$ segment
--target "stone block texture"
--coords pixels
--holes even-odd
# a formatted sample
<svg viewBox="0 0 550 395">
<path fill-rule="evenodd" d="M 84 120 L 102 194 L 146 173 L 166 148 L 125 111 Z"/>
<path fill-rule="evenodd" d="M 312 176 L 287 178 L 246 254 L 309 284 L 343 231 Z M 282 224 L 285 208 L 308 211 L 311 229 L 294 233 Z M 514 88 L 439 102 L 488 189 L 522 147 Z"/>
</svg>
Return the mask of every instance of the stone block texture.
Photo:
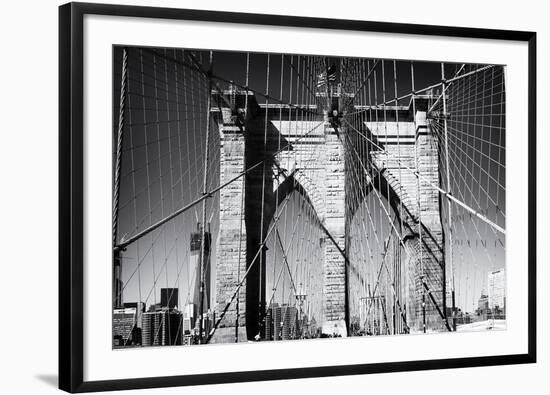
<svg viewBox="0 0 550 395">
<path fill-rule="evenodd" d="M 347 285 L 346 261 L 342 253 L 346 246 L 346 216 L 354 214 L 346 211 L 346 195 L 345 152 L 342 139 L 330 125 L 322 119 L 298 121 L 283 121 L 280 117 L 268 116 L 266 125 L 264 110 L 258 110 L 254 119 L 247 120 L 246 131 L 231 124 L 220 124 L 220 183 L 224 183 L 239 174 L 245 166 L 269 156 L 267 164 L 221 190 L 220 203 L 220 223 L 216 249 L 217 259 L 216 282 L 216 313 L 218 317 L 229 301 L 257 251 L 261 240 L 260 233 L 265 234 L 277 207 L 289 193 L 298 190 L 311 203 L 320 223 L 333 238 L 326 237 L 321 246 L 324 250 L 323 269 L 323 328 L 337 328 L 341 335 L 346 335 Z M 440 197 L 433 185 L 439 185 L 438 152 L 437 142 L 431 134 L 424 117 L 417 118 L 415 122 L 389 122 L 382 133 L 378 125 L 367 125 L 389 156 L 377 149 L 369 154 L 383 178 L 384 191 L 378 191 L 389 199 L 402 230 L 406 261 L 403 265 L 403 307 L 407 312 L 408 325 L 414 331 L 423 330 L 424 316 L 428 330 L 439 330 L 445 327 L 438 311 L 444 311 L 444 277 L 443 234 L 440 215 Z M 239 340 L 249 339 L 263 330 L 257 324 L 265 307 L 265 291 L 259 290 L 267 265 L 264 252 L 260 254 L 259 272 L 253 271 L 239 292 Z M 238 304 L 233 302 L 220 325 L 224 337 L 234 338 Z M 259 225 L 259 214 L 264 217 L 264 228 Z M 260 145 L 264 148 L 262 153 L 256 150 Z M 378 135 L 373 129 L 378 126 Z"/>
<path fill-rule="evenodd" d="M 243 206 L 244 202 L 244 178 L 243 176 L 220 191 L 220 218 L 219 233 L 216 246 L 216 316 L 219 317 L 233 296 L 238 285 L 244 275 L 246 268 L 247 247 L 246 243 L 247 239 Z M 238 127 L 220 125 L 220 184 L 227 182 L 241 173 L 244 168 L 244 134 Z M 220 324 L 220 328 L 229 327 L 235 327 L 237 315 L 237 304 L 239 313 L 239 326 L 245 327 L 245 310 L 246 281 L 245 281 L 234 301 L 229 308 Z"/>
<path fill-rule="evenodd" d="M 391 122 L 383 129 L 378 125 L 366 123 L 370 127 L 385 151 L 380 150 L 371 152 L 373 162 L 382 175 L 391 192 L 390 196 L 385 196 L 392 202 L 392 207 L 399 219 L 405 252 L 405 298 L 404 302 L 407 312 L 407 321 L 412 331 L 423 331 L 425 322 L 427 331 L 446 330 L 445 323 L 441 315 L 445 313 L 445 283 L 444 238 L 440 213 L 440 193 L 434 186 L 439 186 L 439 166 L 438 145 L 436 137 L 432 135 L 424 112 L 418 111 L 416 115 L 416 132 L 413 122 Z M 382 194 L 388 194 L 382 189 Z"/>
<path fill-rule="evenodd" d="M 273 125 L 286 140 L 290 142 L 292 148 L 283 151 L 276 156 L 276 162 L 283 174 L 278 177 L 274 183 L 274 188 L 281 184 L 285 177 L 292 176 L 313 207 L 320 222 L 332 236 L 334 241 L 326 237 L 323 246 L 324 250 L 323 271 L 323 307 L 322 328 L 331 334 L 335 331 L 345 336 L 346 302 L 346 264 L 342 253 L 345 249 L 345 181 L 343 144 L 333 128 L 322 120 L 289 123 L 274 121 Z M 280 200 L 282 194 L 277 194 Z"/>
</svg>

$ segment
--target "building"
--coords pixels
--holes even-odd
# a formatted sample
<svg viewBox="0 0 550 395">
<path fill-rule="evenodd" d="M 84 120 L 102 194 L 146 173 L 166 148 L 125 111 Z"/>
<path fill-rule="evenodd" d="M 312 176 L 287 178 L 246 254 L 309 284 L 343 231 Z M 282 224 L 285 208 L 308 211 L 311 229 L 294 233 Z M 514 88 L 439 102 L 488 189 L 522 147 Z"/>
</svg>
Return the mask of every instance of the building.
<svg viewBox="0 0 550 395">
<path fill-rule="evenodd" d="M 166 307 L 170 309 L 177 308 L 178 306 L 178 288 L 161 288 L 161 307 Z"/>
<path fill-rule="evenodd" d="M 113 307 L 119 309 L 123 306 L 123 290 L 124 288 L 122 280 L 120 280 L 120 274 L 115 274 L 114 280 L 114 284 Z M 116 267 L 115 270 L 119 270 L 120 272 L 120 266 L 119 264 L 117 269 Z"/>
<path fill-rule="evenodd" d="M 477 314 L 480 315 L 486 315 L 489 309 L 489 299 L 488 295 L 484 294 L 482 294 L 479 299 L 478 302 Z"/>
<path fill-rule="evenodd" d="M 182 345 L 192 345 L 194 344 L 194 340 L 192 335 L 186 334 L 183 335 Z"/>
<path fill-rule="evenodd" d="M 301 316 L 298 321 L 298 326 L 299 332 L 298 336 L 302 338 L 307 338 L 311 337 L 310 332 L 310 324 L 309 326 L 310 321 L 307 315 L 307 314 L 302 313 Z"/>
<path fill-rule="evenodd" d="M 298 309 L 293 306 L 281 306 L 282 312 L 281 314 L 283 319 L 282 323 L 281 334 L 282 340 L 286 340 L 295 339 L 299 337 L 298 319 Z"/>
<path fill-rule="evenodd" d="M 157 304 L 151 304 L 149 307 L 148 312 L 153 312 L 162 310 L 162 307 L 160 303 L 155 303 Z"/>
<path fill-rule="evenodd" d="M 456 319 L 457 325 L 463 325 L 472 323 L 472 316 L 467 312 L 462 312 L 459 308 L 459 310 L 456 315 Z"/>
<path fill-rule="evenodd" d="M 308 325 L 308 337 L 312 338 L 320 336 L 320 328 L 318 328 L 316 319 L 313 317 L 309 320 Z"/>
<path fill-rule="evenodd" d="M 142 317 L 146 307 L 145 303 L 141 302 L 127 302 L 123 303 L 123 308 L 135 308 L 136 310 L 136 315 L 137 327 L 141 329 L 142 327 Z"/>
<path fill-rule="evenodd" d="M 145 303 L 141 302 L 127 302 L 123 303 L 123 305 L 124 308 L 135 308 L 142 311 L 143 313 L 145 310 Z"/>
<path fill-rule="evenodd" d="M 282 335 L 281 333 L 281 329 L 283 324 L 282 319 L 282 312 L 281 307 L 276 304 L 275 304 L 272 309 L 272 321 L 271 325 L 273 329 L 273 340 L 281 340 Z"/>
<path fill-rule="evenodd" d="M 209 309 L 206 313 L 203 314 L 203 333 L 204 337 L 207 337 L 210 332 L 213 328 L 215 324 L 215 312 Z"/>
<path fill-rule="evenodd" d="M 281 308 L 277 303 L 273 303 L 266 311 L 265 324 L 265 335 L 264 339 L 269 341 L 272 340 L 281 340 L 282 317 L 282 313 Z"/>
<path fill-rule="evenodd" d="M 142 346 L 155 346 L 178 345 L 182 344 L 183 331 L 182 324 L 182 315 L 180 311 L 165 309 L 155 311 L 149 311 L 143 314 L 142 323 Z"/>
<path fill-rule="evenodd" d="M 200 222 L 197 226 L 197 232 L 191 233 L 190 240 L 190 261 L 188 277 L 190 280 L 190 295 L 192 304 L 196 307 L 193 316 L 198 318 L 200 305 L 200 287 L 201 273 L 200 266 L 201 262 L 200 255 L 203 234 Z M 211 252 L 211 232 L 204 232 L 205 237 L 204 248 L 204 262 L 203 266 L 204 274 L 204 282 L 205 286 L 203 300 L 203 313 L 207 312 L 210 307 L 210 284 L 211 272 L 210 268 L 211 262 L 210 258 Z"/>
<path fill-rule="evenodd" d="M 265 340 L 286 340 L 295 339 L 300 337 L 300 328 L 298 314 L 298 309 L 294 306 L 284 305 L 280 306 L 274 302 L 266 312 L 265 325 Z"/>
<path fill-rule="evenodd" d="M 365 327 L 367 334 L 372 335 L 378 335 L 385 334 L 385 332 L 388 328 L 385 309 L 386 307 L 386 300 L 384 295 L 377 295 L 375 296 L 365 297 L 366 301 L 362 308 L 366 309 L 364 316 L 366 319 L 366 323 Z"/>
<path fill-rule="evenodd" d="M 266 312 L 265 321 L 265 326 L 264 331 L 265 335 L 264 340 L 273 340 L 273 332 L 274 334 L 273 325 L 273 311 L 272 307 L 269 307 Z"/>
<path fill-rule="evenodd" d="M 183 313 L 183 331 L 184 335 L 189 335 L 193 334 L 193 331 L 195 327 L 196 308 L 194 304 L 190 303 L 185 306 Z"/>
<path fill-rule="evenodd" d="M 490 310 L 494 313 L 505 313 L 505 273 L 504 269 L 499 269 L 501 270 L 493 271 L 488 273 L 488 306 Z"/>
<path fill-rule="evenodd" d="M 124 308 L 114 309 L 112 323 L 113 347 L 121 347 L 139 344 L 141 343 L 140 335 L 140 331 L 137 325 L 137 309 L 133 306 L 128 308 Z"/>
</svg>

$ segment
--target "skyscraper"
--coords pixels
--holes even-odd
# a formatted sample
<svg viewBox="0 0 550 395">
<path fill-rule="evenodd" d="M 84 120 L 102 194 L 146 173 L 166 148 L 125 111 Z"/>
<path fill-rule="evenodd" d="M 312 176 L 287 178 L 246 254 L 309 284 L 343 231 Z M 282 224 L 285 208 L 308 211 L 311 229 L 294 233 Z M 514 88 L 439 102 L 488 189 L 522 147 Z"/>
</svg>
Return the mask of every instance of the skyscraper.
<svg viewBox="0 0 550 395">
<path fill-rule="evenodd" d="M 139 344 L 141 343 L 140 334 L 140 328 L 138 327 L 138 314 L 140 319 L 141 318 L 141 311 L 139 315 L 137 307 L 126 307 L 124 308 L 114 309 L 113 314 L 112 326 L 113 338 L 113 347 L 120 347 Z"/>
<path fill-rule="evenodd" d="M 268 309 L 266 313 L 265 322 L 265 340 L 279 340 L 283 339 L 284 317 L 284 313 L 288 306 L 284 305 L 279 307 L 278 303 L 273 303 Z M 285 333 L 288 338 L 290 318 L 290 314 L 287 318 L 287 328 L 285 329 Z"/>
<path fill-rule="evenodd" d="M 196 315 L 195 311 L 196 309 L 194 304 L 190 303 L 186 305 L 185 306 L 183 313 L 183 325 L 184 335 L 192 334 L 193 330 L 195 326 L 195 319 Z"/>
<path fill-rule="evenodd" d="M 298 310 L 295 306 L 284 305 L 280 306 L 274 302 L 269 308 L 266 313 L 265 326 L 265 340 L 288 340 L 297 338 L 299 333 Z"/>
<path fill-rule="evenodd" d="M 482 294 L 479 299 L 478 302 L 478 308 L 477 310 L 480 315 L 482 314 L 486 314 L 489 307 L 488 296 L 484 294 Z"/>
<path fill-rule="evenodd" d="M 154 346 L 177 345 L 182 345 L 182 339 L 183 330 L 182 325 L 182 315 L 180 311 L 164 309 L 159 311 L 150 311 L 143 314 L 142 342 L 143 346 Z"/>
<path fill-rule="evenodd" d="M 188 277 L 190 280 L 190 301 L 195 307 L 194 317 L 198 317 L 200 309 L 200 285 L 201 279 L 200 262 L 200 255 L 202 239 L 202 228 L 200 224 L 197 225 L 197 232 L 192 232 L 190 239 L 190 261 Z M 210 306 L 210 266 L 211 232 L 205 232 L 203 268 L 204 272 L 204 283 L 205 285 L 203 303 L 203 312 L 206 313 Z"/>
<path fill-rule="evenodd" d="M 488 305 L 489 309 L 496 313 L 495 309 L 501 312 L 505 312 L 505 273 L 504 269 L 499 269 L 501 270 L 493 271 L 488 273 Z"/>
<path fill-rule="evenodd" d="M 178 305 L 178 288 L 161 288 L 161 305 L 162 307 L 166 307 L 170 309 L 176 308 Z"/>
<path fill-rule="evenodd" d="M 267 309 L 265 319 L 265 340 L 273 340 L 274 331 L 273 328 L 273 307 L 271 306 Z"/>
<path fill-rule="evenodd" d="M 298 326 L 298 309 L 294 306 L 282 306 L 282 316 L 283 320 L 282 331 L 282 339 L 285 340 L 295 339 L 297 337 L 298 329 L 297 324 Z"/>
</svg>

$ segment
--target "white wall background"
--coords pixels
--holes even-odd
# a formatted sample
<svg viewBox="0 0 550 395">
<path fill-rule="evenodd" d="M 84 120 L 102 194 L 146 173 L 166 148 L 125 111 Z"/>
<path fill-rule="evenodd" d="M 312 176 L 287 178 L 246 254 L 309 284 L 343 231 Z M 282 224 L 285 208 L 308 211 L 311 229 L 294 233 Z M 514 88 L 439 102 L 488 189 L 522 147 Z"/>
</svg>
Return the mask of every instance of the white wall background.
<svg viewBox="0 0 550 395">
<path fill-rule="evenodd" d="M 57 385 L 57 59 L 58 0 L 28 1 L 3 3 L 0 19 L 0 181 L 0 307 L 2 314 L 0 329 L 0 386 L 2 393 L 17 394 L 55 393 Z M 550 103 L 545 96 L 550 87 L 545 70 L 550 70 L 550 27 L 543 1 L 463 0 L 459 2 L 394 0 L 386 2 L 344 0 L 332 1 L 310 1 L 276 0 L 269 2 L 246 0 L 232 2 L 217 0 L 187 1 L 116 1 L 119 3 L 248 12 L 433 24 L 538 31 L 538 184 L 539 216 L 538 237 L 539 251 L 538 270 L 539 362 L 535 365 L 478 368 L 252 383 L 125 392 L 129 394 L 169 393 L 204 394 L 221 391 L 226 394 L 274 394 L 289 393 L 332 394 L 350 391 L 357 393 L 461 394 L 514 393 L 539 394 L 547 391 L 548 381 L 544 373 L 550 370 L 550 350 L 542 332 L 549 329 L 548 306 L 550 290 L 542 285 L 550 281 L 549 271 L 544 268 L 545 241 L 549 233 L 542 226 L 550 221 L 549 210 L 541 205 L 550 191 L 546 177 L 550 169 L 550 157 L 544 154 L 542 147 L 549 143 L 545 114 Z"/>
</svg>

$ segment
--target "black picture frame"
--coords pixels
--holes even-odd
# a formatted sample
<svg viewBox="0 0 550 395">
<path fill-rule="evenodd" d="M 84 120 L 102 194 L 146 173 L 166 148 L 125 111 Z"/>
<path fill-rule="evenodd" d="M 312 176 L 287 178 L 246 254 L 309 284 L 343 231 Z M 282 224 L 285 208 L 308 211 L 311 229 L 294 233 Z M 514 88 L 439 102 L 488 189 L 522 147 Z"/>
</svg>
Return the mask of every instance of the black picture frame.
<svg viewBox="0 0 550 395">
<path fill-rule="evenodd" d="M 536 362 L 536 32 L 500 30 L 330 19 L 166 8 L 79 3 L 69 3 L 59 7 L 59 388 L 69 393 L 239 382 L 392 372 L 530 363 Z M 528 229 L 529 233 L 528 256 L 528 353 L 522 354 L 367 364 L 347 365 L 223 373 L 152 377 L 99 381 L 83 381 L 83 286 L 84 282 L 83 263 L 83 83 L 83 19 L 86 14 L 199 21 L 222 22 L 291 27 L 302 27 L 360 31 L 516 41 L 528 42 L 528 201 Z"/>
</svg>

